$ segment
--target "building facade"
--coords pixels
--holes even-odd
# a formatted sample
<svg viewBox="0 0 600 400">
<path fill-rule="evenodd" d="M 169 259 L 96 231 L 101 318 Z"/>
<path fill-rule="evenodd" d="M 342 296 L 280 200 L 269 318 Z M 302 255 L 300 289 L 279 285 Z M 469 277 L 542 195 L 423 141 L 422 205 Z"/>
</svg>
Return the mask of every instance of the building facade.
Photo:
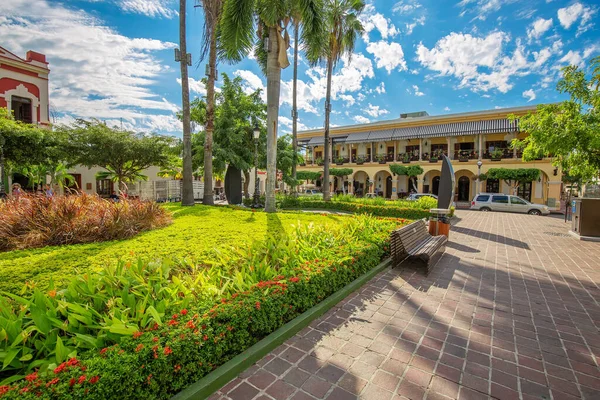
<svg viewBox="0 0 600 400">
<path fill-rule="evenodd" d="M 24 59 L 0 47 L 0 106 L 12 111 L 15 118 L 27 123 L 49 126 L 48 77 L 50 72 L 45 55 L 32 51 L 28 51 Z"/>
<path fill-rule="evenodd" d="M 548 157 L 531 162 L 523 162 L 521 152 L 510 148 L 510 143 L 514 138 L 523 139 L 528 134 L 519 130 L 518 117 L 535 111 L 536 106 L 531 106 L 436 116 L 430 116 L 425 113 L 403 114 L 399 119 L 356 125 L 331 128 L 330 168 L 352 168 L 352 174 L 343 178 L 331 177 L 331 191 L 353 194 L 360 196 L 370 192 L 391 199 L 402 198 L 412 191 L 437 194 L 441 172 L 441 162 L 439 158 L 442 153 L 451 158 L 456 179 L 455 202 L 470 202 L 478 192 L 497 192 L 518 195 L 536 204 L 546 204 L 552 209 L 559 209 L 562 190 L 561 175 Z M 323 130 L 317 129 L 298 133 L 298 143 L 304 150 L 305 163 L 298 170 L 323 171 L 322 162 L 325 156 Z M 492 168 L 535 168 L 540 170 L 540 177 L 537 181 L 515 184 L 494 179 L 477 179 Z M 425 173 L 410 179 L 406 176 L 394 176 L 389 169 L 392 163 L 406 165 L 420 165 Z M 510 120 L 508 115 L 514 115 L 518 119 Z M 476 165 L 482 161 L 481 169 Z"/>
</svg>

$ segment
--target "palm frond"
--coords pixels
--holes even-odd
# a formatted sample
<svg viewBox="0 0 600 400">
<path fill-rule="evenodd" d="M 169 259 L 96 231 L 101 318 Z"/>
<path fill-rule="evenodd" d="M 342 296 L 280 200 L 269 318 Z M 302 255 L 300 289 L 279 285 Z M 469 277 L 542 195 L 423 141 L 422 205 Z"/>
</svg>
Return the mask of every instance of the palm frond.
<svg viewBox="0 0 600 400">
<path fill-rule="evenodd" d="M 255 36 L 254 27 L 254 22 L 255 0 L 229 0 L 225 2 L 219 24 L 220 41 L 219 52 L 219 59 L 233 63 L 238 62 L 248 55 L 252 48 Z"/>
</svg>

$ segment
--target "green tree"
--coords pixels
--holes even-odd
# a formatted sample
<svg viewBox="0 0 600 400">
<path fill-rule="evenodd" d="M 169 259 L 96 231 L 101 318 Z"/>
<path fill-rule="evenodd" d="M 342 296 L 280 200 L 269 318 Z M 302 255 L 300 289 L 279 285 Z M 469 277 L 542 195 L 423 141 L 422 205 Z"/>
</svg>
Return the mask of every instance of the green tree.
<svg viewBox="0 0 600 400">
<path fill-rule="evenodd" d="M 124 184 L 146 179 L 142 173 L 143 170 L 151 166 L 163 167 L 169 165 L 169 159 L 177 143 L 175 138 L 160 135 L 136 133 L 108 127 L 102 122 L 95 120 L 89 121 L 79 120 L 69 127 L 60 127 L 61 130 L 69 134 L 69 147 L 75 159 L 75 163 L 90 167 L 97 166 L 106 169 L 105 179 L 114 179 L 121 191 L 126 188 Z"/>
<path fill-rule="evenodd" d="M 538 179 L 540 176 L 540 170 L 535 168 L 520 168 L 516 169 L 500 168 L 490 168 L 485 175 L 485 179 L 500 179 L 505 181 L 512 189 L 513 194 L 516 194 L 518 188 L 521 183 L 531 182 Z"/>
<path fill-rule="evenodd" d="M 282 175 L 282 179 L 285 183 L 293 188 L 298 184 L 294 176 L 294 168 L 300 160 L 300 157 L 295 150 L 293 144 L 293 140 L 291 135 L 283 135 L 278 138 L 277 161 L 277 169 Z"/>
<path fill-rule="evenodd" d="M 277 131 L 281 74 L 281 69 L 288 67 L 287 50 L 289 39 L 287 28 L 295 10 L 299 11 L 303 26 L 301 38 L 306 50 L 307 59 L 314 62 L 318 59 L 322 41 L 323 0 L 239 0 L 225 2 L 219 26 L 221 48 L 225 59 L 232 61 L 240 61 L 256 46 L 256 55 L 267 77 L 267 178 L 265 211 L 275 213 L 275 188 L 277 176 Z M 257 26 L 253 25 L 256 19 Z"/>
<path fill-rule="evenodd" d="M 365 5 L 361 0 L 326 0 L 326 31 L 327 39 L 324 57 L 327 63 L 327 84 L 325 106 L 324 151 L 323 199 L 329 202 L 331 195 L 329 186 L 330 174 L 329 168 L 330 162 L 329 154 L 330 152 L 330 123 L 331 101 L 331 87 L 333 70 L 343 55 L 347 55 L 349 60 L 353 52 L 356 39 L 364 30 L 362 25 L 358 18 Z"/>
<path fill-rule="evenodd" d="M 180 64 L 182 91 L 182 112 L 183 134 L 183 171 L 182 175 L 183 179 L 182 186 L 182 205 L 187 206 L 192 206 L 195 204 L 193 190 L 192 148 L 190 122 L 190 110 L 189 93 L 188 70 L 188 57 L 186 41 L 186 0 L 180 0 L 179 21 L 179 28 L 180 50 L 181 57 Z"/>
<path fill-rule="evenodd" d="M 513 141 L 513 145 L 524 149 L 523 156 L 524 161 L 529 161 L 537 158 L 541 155 L 553 157 L 555 165 L 560 167 L 564 173 L 585 183 L 597 178 L 600 174 L 600 56 L 592 59 L 590 67 L 586 69 L 575 66 L 567 66 L 562 69 L 563 76 L 557 84 L 557 90 L 570 96 L 569 100 L 558 103 L 541 105 L 537 106 L 537 111 L 520 118 L 519 124 L 521 130 L 528 133 L 526 139 Z"/>
</svg>

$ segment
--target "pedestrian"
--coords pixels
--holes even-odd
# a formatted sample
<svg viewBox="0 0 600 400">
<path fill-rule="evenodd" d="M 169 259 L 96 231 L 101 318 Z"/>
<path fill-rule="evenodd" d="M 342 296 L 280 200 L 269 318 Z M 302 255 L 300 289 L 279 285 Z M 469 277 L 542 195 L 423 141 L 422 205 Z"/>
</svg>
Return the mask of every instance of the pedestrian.
<svg viewBox="0 0 600 400">
<path fill-rule="evenodd" d="M 112 191 L 111 195 L 109 197 L 112 201 L 117 202 L 119 201 L 119 196 L 116 191 Z"/>
<path fill-rule="evenodd" d="M 45 186 L 45 190 L 44 191 L 47 198 L 52 198 L 54 196 L 54 192 L 50 184 L 46 184 Z"/>
<path fill-rule="evenodd" d="M 13 183 L 12 188 L 12 193 L 13 197 L 17 199 L 20 198 L 23 193 L 21 186 L 19 183 Z"/>
</svg>

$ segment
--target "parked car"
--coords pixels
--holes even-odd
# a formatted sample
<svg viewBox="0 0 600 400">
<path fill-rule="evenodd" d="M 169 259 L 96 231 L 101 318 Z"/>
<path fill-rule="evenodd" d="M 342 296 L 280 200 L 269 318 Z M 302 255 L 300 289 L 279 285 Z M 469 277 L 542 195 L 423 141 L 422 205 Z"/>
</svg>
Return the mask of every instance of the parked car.
<svg viewBox="0 0 600 400">
<path fill-rule="evenodd" d="M 306 189 L 305 191 L 301 193 L 301 194 L 305 196 L 320 195 L 321 193 L 319 190 L 315 189 Z"/>
<path fill-rule="evenodd" d="M 527 213 L 533 215 L 547 215 L 551 213 L 546 205 L 533 204 L 517 196 L 498 193 L 480 193 L 472 200 L 470 209 L 474 210 L 485 211 L 513 212 L 518 213 Z"/>
<path fill-rule="evenodd" d="M 415 201 L 423 197 L 427 197 L 425 196 L 431 197 L 435 199 L 438 199 L 438 196 L 434 194 L 424 193 L 412 193 L 405 199 L 411 201 Z"/>
</svg>

